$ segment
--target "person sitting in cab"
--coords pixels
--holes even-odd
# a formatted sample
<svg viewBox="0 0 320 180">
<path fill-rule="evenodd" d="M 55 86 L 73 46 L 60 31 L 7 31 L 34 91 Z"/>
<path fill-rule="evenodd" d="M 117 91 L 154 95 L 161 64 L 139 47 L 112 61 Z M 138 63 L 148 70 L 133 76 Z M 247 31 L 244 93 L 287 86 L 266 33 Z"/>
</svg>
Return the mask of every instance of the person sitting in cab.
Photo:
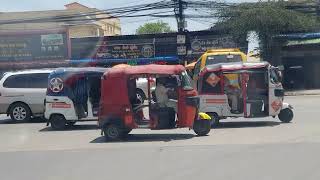
<svg viewBox="0 0 320 180">
<path fill-rule="evenodd" d="M 224 82 L 225 87 L 224 88 L 226 95 L 227 93 L 229 103 L 231 106 L 231 112 L 234 113 L 242 113 L 240 112 L 239 111 L 238 105 L 239 103 L 239 99 L 241 95 L 240 91 L 240 87 L 238 77 L 240 77 L 236 74 L 225 74 Z"/>
<path fill-rule="evenodd" d="M 161 77 L 163 78 L 158 78 L 156 81 L 156 86 L 155 93 L 157 100 L 158 105 L 159 103 L 159 107 L 168 107 L 173 108 L 177 113 L 177 101 L 173 99 L 169 99 L 169 95 L 170 91 L 174 91 L 174 87 L 169 87 L 167 88 L 166 86 L 169 82 L 170 80 L 167 78 Z M 175 86 L 175 83 L 171 84 L 171 85 Z M 176 80 L 175 78 L 174 80 Z M 172 79 L 171 80 L 172 82 Z"/>
</svg>

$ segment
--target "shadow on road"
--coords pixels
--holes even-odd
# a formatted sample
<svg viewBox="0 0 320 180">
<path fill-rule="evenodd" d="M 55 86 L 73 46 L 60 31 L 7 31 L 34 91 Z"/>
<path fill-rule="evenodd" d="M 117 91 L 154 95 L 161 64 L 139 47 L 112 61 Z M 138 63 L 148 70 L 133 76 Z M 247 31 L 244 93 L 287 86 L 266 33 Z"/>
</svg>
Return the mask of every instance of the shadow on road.
<svg viewBox="0 0 320 180">
<path fill-rule="evenodd" d="M 259 127 L 276 126 L 281 124 L 280 122 L 270 121 L 239 121 L 235 122 L 220 122 L 218 126 L 214 128 L 244 128 Z"/>
<path fill-rule="evenodd" d="M 127 142 L 148 142 L 161 141 L 166 142 L 178 140 L 183 140 L 190 139 L 198 136 L 191 134 L 129 134 L 129 135 L 122 139 L 123 140 L 115 141 L 106 141 L 104 136 L 101 136 L 91 141 L 90 143 L 108 143 Z"/>
<path fill-rule="evenodd" d="M 32 118 L 30 121 L 26 122 L 12 121 L 9 117 L 8 119 L 0 120 L 0 125 L 3 124 L 15 124 L 30 123 L 44 123 L 46 122 L 45 119 L 41 118 Z"/>
<path fill-rule="evenodd" d="M 93 124 L 88 124 L 90 125 L 82 125 L 66 126 L 67 127 L 63 130 L 60 131 L 71 131 L 86 130 L 91 130 L 98 129 L 98 126 Z M 46 127 L 38 131 L 41 132 L 48 132 L 57 131 L 59 130 L 54 130 L 50 127 Z"/>
</svg>

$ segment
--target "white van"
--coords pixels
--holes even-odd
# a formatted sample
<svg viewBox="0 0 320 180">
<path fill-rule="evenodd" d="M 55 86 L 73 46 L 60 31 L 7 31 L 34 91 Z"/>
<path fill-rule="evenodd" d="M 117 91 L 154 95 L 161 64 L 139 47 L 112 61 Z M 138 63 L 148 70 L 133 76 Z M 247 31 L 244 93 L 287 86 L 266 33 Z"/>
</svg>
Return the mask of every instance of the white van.
<svg viewBox="0 0 320 180">
<path fill-rule="evenodd" d="M 4 74 L 0 81 L 0 114 L 6 114 L 11 117 L 12 121 L 28 121 L 32 117 L 43 116 L 44 110 L 44 103 L 48 81 L 48 77 L 52 70 L 46 69 L 41 69 L 39 70 L 28 70 L 13 72 L 8 72 Z"/>
</svg>

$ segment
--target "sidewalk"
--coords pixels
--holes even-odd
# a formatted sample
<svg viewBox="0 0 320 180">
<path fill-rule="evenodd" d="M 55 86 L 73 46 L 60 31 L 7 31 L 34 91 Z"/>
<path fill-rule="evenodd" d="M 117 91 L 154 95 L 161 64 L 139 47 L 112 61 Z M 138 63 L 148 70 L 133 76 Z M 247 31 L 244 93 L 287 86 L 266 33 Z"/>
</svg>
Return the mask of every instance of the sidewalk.
<svg viewBox="0 0 320 180">
<path fill-rule="evenodd" d="M 300 90 L 290 91 L 286 91 L 285 94 L 287 96 L 295 96 L 310 95 L 320 95 L 320 89 L 315 89 L 311 90 Z"/>
</svg>

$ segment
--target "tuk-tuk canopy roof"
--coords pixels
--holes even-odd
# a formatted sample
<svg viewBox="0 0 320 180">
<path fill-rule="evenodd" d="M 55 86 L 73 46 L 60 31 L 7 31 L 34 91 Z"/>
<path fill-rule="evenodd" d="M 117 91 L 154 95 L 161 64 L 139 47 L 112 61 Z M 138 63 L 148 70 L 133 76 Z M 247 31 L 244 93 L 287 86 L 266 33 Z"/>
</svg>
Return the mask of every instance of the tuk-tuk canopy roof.
<svg viewBox="0 0 320 180">
<path fill-rule="evenodd" d="M 242 70 L 257 69 L 267 67 L 269 66 L 269 63 L 267 62 L 239 62 L 235 63 L 220 63 L 206 66 L 204 70 L 205 71 L 229 71 Z"/>
<path fill-rule="evenodd" d="M 49 76 L 49 78 L 56 77 L 65 78 L 69 78 L 75 75 L 79 75 L 81 74 L 87 76 L 93 75 L 96 74 L 101 74 L 101 75 L 106 72 L 106 71 L 111 68 L 92 67 L 83 67 L 75 68 L 69 67 L 71 68 L 58 68 L 52 72 L 51 73 Z"/>
<path fill-rule="evenodd" d="M 115 68 L 110 69 L 109 71 L 104 74 L 109 76 L 116 77 L 121 77 L 125 75 L 132 75 L 147 74 L 151 75 L 154 74 L 169 75 L 178 74 L 186 70 L 185 69 L 182 65 L 157 65 L 151 64 L 153 65 L 143 65 L 127 67 Z"/>
</svg>

